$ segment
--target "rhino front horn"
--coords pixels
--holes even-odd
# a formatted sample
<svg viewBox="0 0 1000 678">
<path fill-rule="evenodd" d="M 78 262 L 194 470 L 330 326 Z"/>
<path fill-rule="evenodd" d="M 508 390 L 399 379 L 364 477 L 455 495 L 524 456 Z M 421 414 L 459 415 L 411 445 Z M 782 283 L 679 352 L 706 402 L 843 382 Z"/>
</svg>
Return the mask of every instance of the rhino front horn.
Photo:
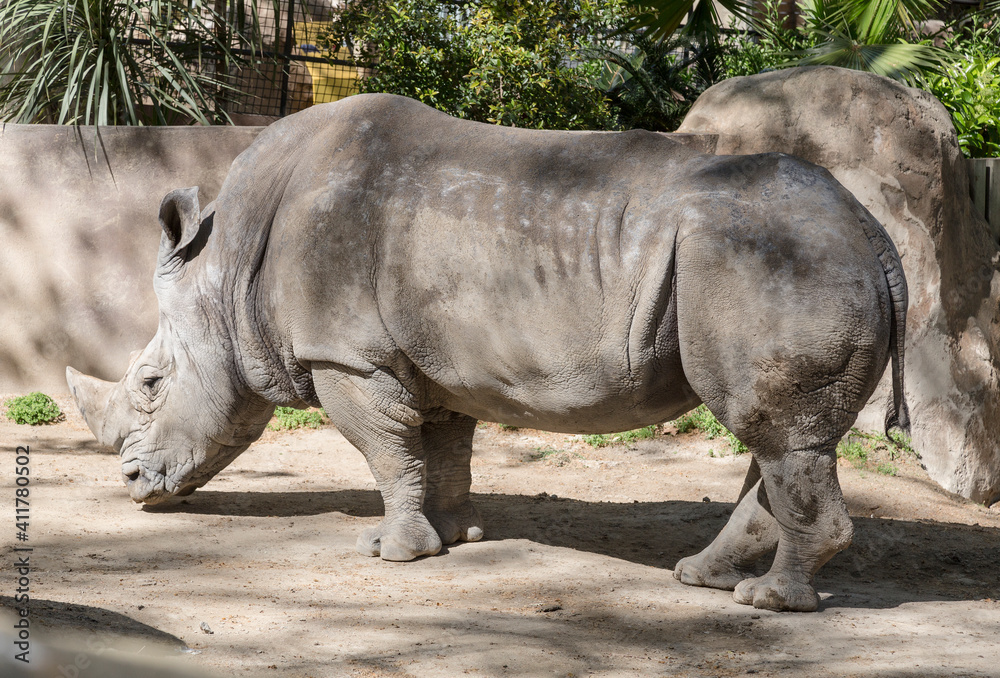
<svg viewBox="0 0 1000 678">
<path fill-rule="evenodd" d="M 116 385 L 114 382 L 108 382 L 86 375 L 71 367 L 67 367 L 66 372 L 67 383 L 77 406 L 88 426 L 101 445 L 110 445 L 112 441 L 105 440 L 103 429 L 112 391 Z"/>
</svg>

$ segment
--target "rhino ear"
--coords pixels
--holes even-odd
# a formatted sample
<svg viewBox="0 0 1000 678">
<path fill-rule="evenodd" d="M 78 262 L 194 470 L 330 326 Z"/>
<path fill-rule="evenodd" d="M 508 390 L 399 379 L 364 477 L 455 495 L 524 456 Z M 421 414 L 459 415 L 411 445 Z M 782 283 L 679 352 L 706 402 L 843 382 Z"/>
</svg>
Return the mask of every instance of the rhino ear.
<svg viewBox="0 0 1000 678">
<path fill-rule="evenodd" d="M 198 234 L 201 226 L 200 207 L 198 196 L 198 187 L 176 189 L 166 195 L 161 203 L 159 214 L 159 221 L 164 234 L 161 236 L 160 253 L 161 262 L 165 262 L 182 253 L 185 248 L 189 246 Z"/>
</svg>

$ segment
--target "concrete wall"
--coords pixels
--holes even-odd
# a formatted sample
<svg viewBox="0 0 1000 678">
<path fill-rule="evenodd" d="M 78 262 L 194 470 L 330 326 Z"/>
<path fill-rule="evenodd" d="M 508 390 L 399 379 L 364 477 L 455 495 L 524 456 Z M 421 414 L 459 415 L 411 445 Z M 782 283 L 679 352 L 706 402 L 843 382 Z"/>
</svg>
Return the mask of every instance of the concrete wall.
<svg viewBox="0 0 1000 678">
<path fill-rule="evenodd" d="M 215 198 L 234 158 L 250 144 L 263 127 L 101 128 L 99 140 L 93 128 L 75 129 L 61 126 L 7 125 L 0 128 L 0 395 L 40 390 L 53 394 L 67 392 L 64 375 L 67 364 L 102 379 L 118 380 L 126 369 L 130 352 L 143 348 L 156 331 L 158 310 L 152 284 L 160 233 L 157 217 L 160 199 L 173 188 L 199 185 L 202 206 Z M 679 141 L 711 153 L 717 138 L 712 135 L 674 135 Z"/>
<path fill-rule="evenodd" d="M 117 380 L 125 370 L 130 351 L 143 347 L 157 330 L 157 304 L 151 287 L 160 232 L 156 216 L 163 195 L 177 187 L 199 186 L 202 206 L 214 199 L 234 158 L 251 143 L 262 128 L 202 127 L 164 128 L 101 128 L 99 137 L 92 128 L 8 124 L 0 127 L 0 393 L 18 393 L 37 389 L 52 393 L 65 392 L 64 369 L 69 364 L 95 376 Z"/>
</svg>

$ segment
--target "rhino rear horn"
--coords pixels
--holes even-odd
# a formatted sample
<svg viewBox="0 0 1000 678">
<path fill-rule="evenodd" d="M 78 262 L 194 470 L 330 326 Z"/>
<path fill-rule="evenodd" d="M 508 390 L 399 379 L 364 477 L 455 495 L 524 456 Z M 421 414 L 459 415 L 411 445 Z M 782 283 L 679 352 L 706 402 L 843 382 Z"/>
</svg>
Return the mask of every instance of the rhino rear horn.
<svg viewBox="0 0 1000 678">
<path fill-rule="evenodd" d="M 200 206 L 198 195 L 198 186 L 173 190 L 165 196 L 161 203 L 159 213 L 159 222 L 164 234 L 161 236 L 160 253 L 161 261 L 166 261 L 180 254 L 197 236 L 201 227 Z"/>
<path fill-rule="evenodd" d="M 108 382 L 86 375 L 71 367 L 67 367 L 66 372 L 67 383 L 71 393 L 86 423 L 101 445 L 107 446 L 112 445 L 114 441 L 105 440 L 104 431 L 106 418 L 109 407 L 111 394 L 116 384 L 112 382 Z"/>
</svg>

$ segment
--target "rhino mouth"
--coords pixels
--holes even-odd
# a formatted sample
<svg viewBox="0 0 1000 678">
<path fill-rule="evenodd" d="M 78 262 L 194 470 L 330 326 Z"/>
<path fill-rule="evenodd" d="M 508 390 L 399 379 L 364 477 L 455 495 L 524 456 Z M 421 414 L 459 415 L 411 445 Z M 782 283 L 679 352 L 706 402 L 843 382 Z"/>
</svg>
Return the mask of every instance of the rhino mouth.
<svg viewBox="0 0 1000 678">
<path fill-rule="evenodd" d="M 180 455 L 168 450 L 151 450 L 140 442 L 135 444 L 123 446 L 121 469 L 122 479 L 133 502 L 150 505 L 164 503 L 174 497 L 190 495 L 198 487 L 208 481 L 198 482 L 198 468 L 194 461 L 193 450 Z"/>
<path fill-rule="evenodd" d="M 185 461 L 175 464 L 170 470 L 165 463 L 150 463 L 132 455 L 121 463 L 122 478 L 132 500 L 137 503 L 152 505 L 168 503 L 175 498 L 189 496 L 197 489 L 203 486 L 245 449 L 247 445 L 231 446 L 214 443 L 206 455 L 207 461 L 200 465 L 195 465 L 193 452 L 183 456 Z"/>
<path fill-rule="evenodd" d="M 160 504 L 169 501 L 171 498 L 190 495 L 200 485 L 189 478 L 182 478 L 176 479 L 162 470 L 151 469 L 137 461 L 123 463 L 122 470 L 122 477 L 131 498 L 135 502 L 150 505 Z"/>
</svg>

